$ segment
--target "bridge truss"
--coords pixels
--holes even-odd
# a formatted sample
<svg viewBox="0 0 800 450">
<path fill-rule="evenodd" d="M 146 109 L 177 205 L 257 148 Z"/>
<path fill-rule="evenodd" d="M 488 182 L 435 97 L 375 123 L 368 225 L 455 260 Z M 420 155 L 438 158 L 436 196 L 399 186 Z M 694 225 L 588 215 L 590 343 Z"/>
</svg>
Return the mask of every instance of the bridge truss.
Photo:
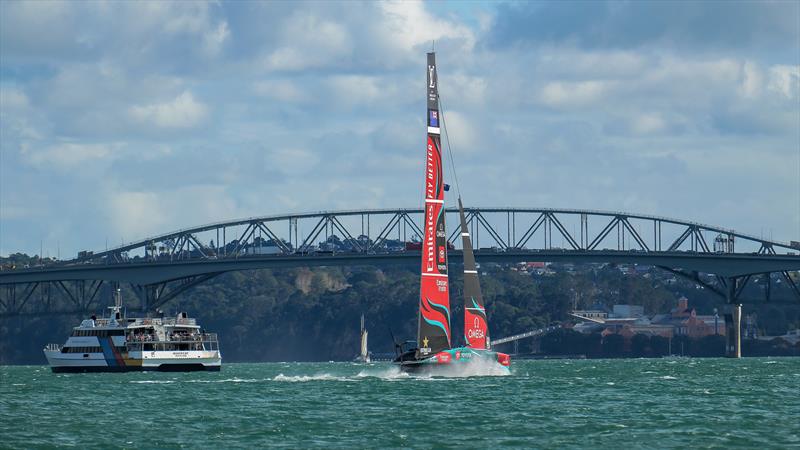
<svg viewBox="0 0 800 450">
<path fill-rule="evenodd" d="M 97 252 L 81 252 L 77 258 L 42 267 L 0 270 L 0 317 L 28 314 L 83 312 L 96 309 L 120 283 L 128 283 L 141 300 L 141 309 L 155 309 L 196 285 L 227 271 L 277 267 L 342 265 L 413 264 L 418 261 L 423 218 L 421 209 L 342 211 L 266 216 L 217 223 L 171 232 Z M 774 241 L 724 228 L 663 217 L 590 210 L 525 208 L 466 208 L 466 215 L 479 261 L 615 262 L 656 266 L 707 287 L 730 303 L 738 302 L 749 281 L 762 277 L 766 302 L 771 298 L 773 273 L 800 301 L 800 288 L 790 272 L 800 270 L 800 245 Z M 460 261 L 458 229 L 453 225 L 449 239 L 453 247 L 451 262 Z M 54 294 L 67 298 L 71 309 L 56 311 L 51 308 Z M 455 208 L 446 209 L 449 224 L 457 224 Z M 713 274 L 711 279 L 700 274 Z"/>
</svg>

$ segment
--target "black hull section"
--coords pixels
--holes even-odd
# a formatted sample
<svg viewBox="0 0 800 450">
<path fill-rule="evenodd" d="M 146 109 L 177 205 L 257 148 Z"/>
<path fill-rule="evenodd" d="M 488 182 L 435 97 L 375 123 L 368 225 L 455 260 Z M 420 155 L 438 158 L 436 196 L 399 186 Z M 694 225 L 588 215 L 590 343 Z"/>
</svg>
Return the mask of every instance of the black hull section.
<svg viewBox="0 0 800 450">
<path fill-rule="evenodd" d="M 52 373 L 97 373 L 130 372 L 150 371 L 167 372 L 185 372 L 204 371 L 219 372 L 222 366 L 205 366 L 201 364 L 171 364 L 169 365 L 163 365 L 156 367 L 78 367 L 51 367 Z"/>
<path fill-rule="evenodd" d="M 436 372 L 436 369 L 442 369 L 442 366 L 438 366 L 434 364 L 427 363 L 415 363 L 406 362 L 402 363 L 395 363 L 399 368 L 403 372 L 411 374 L 430 374 Z"/>
<path fill-rule="evenodd" d="M 398 356 L 393 362 L 393 363 L 399 367 L 401 371 L 408 373 L 423 374 L 431 372 L 431 368 L 437 366 L 426 361 L 430 358 L 422 359 L 416 359 L 416 350 L 409 350 Z"/>
</svg>

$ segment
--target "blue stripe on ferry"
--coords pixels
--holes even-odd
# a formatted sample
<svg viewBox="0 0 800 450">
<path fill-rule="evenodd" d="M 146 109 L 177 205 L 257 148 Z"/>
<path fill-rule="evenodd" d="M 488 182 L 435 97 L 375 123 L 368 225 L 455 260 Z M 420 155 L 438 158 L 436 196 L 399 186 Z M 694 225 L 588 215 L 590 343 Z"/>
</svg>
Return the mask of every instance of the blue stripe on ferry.
<svg viewBox="0 0 800 450">
<path fill-rule="evenodd" d="M 108 366 L 115 367 L 117 366 L 117 362 L 110 344 L 109 340 L 103 339 L 98 339 Z"/>
</svg>

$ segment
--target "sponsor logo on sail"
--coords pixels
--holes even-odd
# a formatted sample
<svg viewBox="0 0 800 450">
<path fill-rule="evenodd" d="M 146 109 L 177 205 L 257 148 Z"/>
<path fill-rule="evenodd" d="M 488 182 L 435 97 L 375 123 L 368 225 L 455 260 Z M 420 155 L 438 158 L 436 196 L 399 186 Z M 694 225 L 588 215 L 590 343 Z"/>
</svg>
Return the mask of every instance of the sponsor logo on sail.
<svg viewBox="0 0 800 450">
<path fill-rule="evenodd" d="M 478 329 L 470 329 L 468 332 L 468 337 L 471 339 L 475 339 L 475 338 L 479 339 L 483 339 L 485 337 L 485 333 L 482 330 Z"/>
<path fill-rule="evenodd" d="M 474 317 L 473 323 L 471 328 L 467 331 L 468 339 L 483 339 L 487 336 L 481 325 L 481 319 L 478 317 Z"/>
<path fill-rule="evenodd" d="M 428 346 L 428 344 L 429 340 L 428 340 L 427 336 L 423 338 L 423 346 L 419 349 L 422 354 L 427 354 L 431 352 L 431 350 Z"/>
<path fill-rule="evenodd" d="M 434 249 L 435 245 L 434 240 L 434 227 L 433 222 L 434 208 L 434 204 L 429 204 L 427 213 L 428 219 L 427 221 L 429 225 L 426 230 L 426 240 L 425 244 L 427 249 L 426 260 L 426 272 L 432 272 L 435 262 Z"/>
</svg>

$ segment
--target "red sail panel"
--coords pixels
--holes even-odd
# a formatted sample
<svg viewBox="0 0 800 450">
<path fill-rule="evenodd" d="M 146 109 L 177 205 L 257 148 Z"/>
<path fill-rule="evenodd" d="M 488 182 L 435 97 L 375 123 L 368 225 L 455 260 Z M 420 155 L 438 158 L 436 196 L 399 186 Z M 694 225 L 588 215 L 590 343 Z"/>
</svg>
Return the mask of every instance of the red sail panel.
<svg viewBox="0 0 800 450">
<path fill-rule="evenodd" d="M 462 240 L 463 245 L 465 314 L 464 336 L 468 347 L 479 349 L 488 349 L 488 322 L 479 282 L 476 264 L 472 247 L 470 236 L 465 217 L 462 203 L 460 197 L 458 201 Z"/>
<path fill-rule="evenodd" d="M 445 230 L 443 169 L 439 127 L 438 92 L 435 59 L 434 53 L 428 53 L 427 83 L 428 99 L 427 123 L 428 129 L 425 174 L 425 217 L 423 233 L 418 336 L 417 359 L 426 358 L 451 347 L 449 291 L 447 269 L 447 238 Z"/>
</svg>

